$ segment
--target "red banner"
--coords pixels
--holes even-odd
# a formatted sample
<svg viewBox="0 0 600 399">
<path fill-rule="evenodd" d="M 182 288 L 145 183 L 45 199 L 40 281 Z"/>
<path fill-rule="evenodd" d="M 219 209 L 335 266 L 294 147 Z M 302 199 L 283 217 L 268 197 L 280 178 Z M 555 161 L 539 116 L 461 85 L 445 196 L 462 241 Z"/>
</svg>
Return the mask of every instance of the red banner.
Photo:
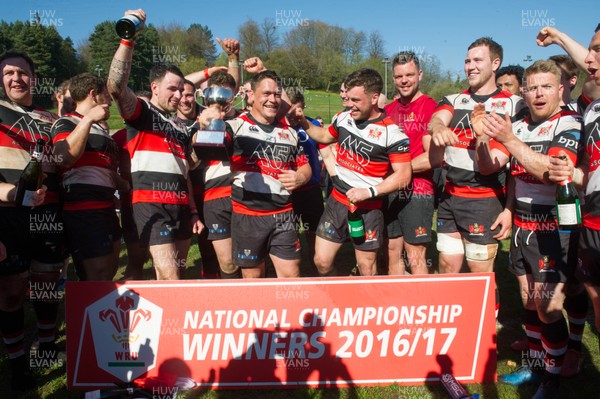
<svg viewBox="0 0 600 399">
<path fill-rule="evenodd" d="M 417 384 L 439 379 L 441 372 L 450 372 L 462 383 L 495 381 L 496 369 L 494 298 L 495 283 L 493 273 L 415 276 L 387 276 L 352 278 L 324 278 L 199 281 L 101 282 L 68 282 L 66 288 L 68 352 L 68 387 L 84 389 L 105 386 L 142 377 L 174 375 L 193 378 L 200 386 L 219 387 L 344 386 L 400 383 Z"/>
</svg>

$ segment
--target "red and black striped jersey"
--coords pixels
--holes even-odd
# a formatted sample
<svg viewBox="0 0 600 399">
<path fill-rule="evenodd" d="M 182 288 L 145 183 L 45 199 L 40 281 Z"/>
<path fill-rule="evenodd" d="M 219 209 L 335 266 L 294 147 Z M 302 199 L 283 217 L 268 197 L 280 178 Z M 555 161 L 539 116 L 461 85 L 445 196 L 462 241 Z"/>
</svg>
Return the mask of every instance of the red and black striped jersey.
<svg viewBox="0 0 600 399">
<path fill-rule="evenodd" d="M 308 163 L 296 132 L 283 120 L 267 125 L 257 122 L 248 112 L 234 119 L 227 121 L 227 137 L 232 148 L 231 169 L 233 174 L 232 197 L 233 210 L 238 213 L 253 215 L 265 215 L 281 213 L 292 210 L 291 193 L 287 191 L 279 180 L 279 174 L 284 170 L 294 170 Z"/>
<path fill-rule="evenodd" d="M 60 186 L 58 172 L 58 159 L 54 156 L 50 132 L 53 124 L 57 118 L 55 114 L 36 106 L 27 107 L 18 105 L 4 99 L 0 99 L 0 181 L 13 184 L 17 183 L 22 172 L 31 158 L 37 139 L 43 139 L 46 143 L 42 160 L 44 172 L 47 176 L 43 184 L 47 186 L 47 190 L 44 203 L 58 203 Z"/>
<path fill-rule="evenodd" d="M 383 113 L 376 119 L 357 122 L 352 118 L 348 110 L 337 114 L 334 118 L 329 128 L 330 134 L 337 139 L 336 148 L 336 162 L 335 167 L 338 178 L 334 180 L 334 198 L 340 200 L 346 198 L 346 192 L 352 188 L 367 188 L 381 183 L 388 174 L 392 163 L 411 163 L 409 139 L 399 126 Z M 369 202 L 381 202 L 378 198 L 361 202 L 361 206 L 368 207 Z"/>
<path fill-rule="evenodd" d="M 491 94 L 482 96 L 473 94 L 470 90 L 444 97 L 437 106 L 436 111 L 447 110 L 453 114 L 449 127 L 457 135 L 458 141 L 457 145 L 445 147 L 445 162 L 448 168 L 446 190 L 454 195 L 462 197 L 493 197 L 503 192 L 506 178 L 504 168 L 495 173 L 483 176 L 479 171 L 475 158 L 476 140 L 475 134 L 471 129 L 470 115 L 477 103 L 483 103 L 488 114 L 493 111 L 502 116 L 508 113 L 513 121 L 523 118 L 526 108 L 523 99 L 506 91 L 498 90 Z M 490 138 L 490 148 L 500 150 L 508 156 L 508 152 L 503 145 Z"/>
<path fill-rule="evenodd" d="M 596 100 L 587 107 L 583 120 L 584 126 L 584 133 L 583 142 L 589 161 L 588 182 L 585 191 L 585 203 L 583 207 L 583 224 L 590 229 L 600 230 L 600 174 L 598 169 L 600 165 L 600 99 Z"/>
<path fill-rule="evenodd" d="M 529 116 L 513 124 L 513 132 L 516 137 L 529 146 L 533 152 L 550 156 L 556 156 L 562 149 L 576 165 L 581 148 L 580 144 L 582 123 L 581 115 L 571 111 L 563 111 L 540 123 L 533 123 Z M 511 157 L 511 173 L 515 178 L 515 195 L 516 199 L 515 214 L 515 225 L 530 230 L 552 230 L 557 228 L 555 221 L 556 216 L 555 205 L 555 185 L 547 185 L 530 174 L 516 159 Z"/>
<path fill-rule="evenodd" d="M 208 160 L 204 170 L 204 176 L 205 192 L 204 197 L 205 201 L 231 197 L 232 187 L 232 175 L 230 161 L 228 160 Z M 236 110 L 236 115 L 231 117 L 225 117 L 225 121 L 234 119 L 244 113 Z"/>
<path fill-rule="evenodd" d="M 64 209 L 69 210 L 100 209 L 110 207 L 114 204 L 114 194 L 116 187 L 114 177 L 117 167 L 117 160 L 119 149 L 114 139 L 110 136 L 109 131 L 95 122 L 91 127 L 84 151 L 81 157 L 70 167 L 62 169 L 62 182 L 64 190 Z M 81 121 L 82 115 L 74 113 L 60 118 L 53 125 L 51 133 L 54 144 L 67 138 Z"/>
<path fill-rule="evenodd" d="M 190 147 L 190 141 L 185 126 L 168 114 L 163 113 L 153 105 L 143 100 L 138 99 L 137 107 L 132 117 L 125 121 L 127 128 L 127 149 L 131 158 L 132 196 L 132 203 L 147 202 L 185 205 L 189 205 L 189 196 L 187 184 L 188 166 L 188 158 Z"/>
</svg>

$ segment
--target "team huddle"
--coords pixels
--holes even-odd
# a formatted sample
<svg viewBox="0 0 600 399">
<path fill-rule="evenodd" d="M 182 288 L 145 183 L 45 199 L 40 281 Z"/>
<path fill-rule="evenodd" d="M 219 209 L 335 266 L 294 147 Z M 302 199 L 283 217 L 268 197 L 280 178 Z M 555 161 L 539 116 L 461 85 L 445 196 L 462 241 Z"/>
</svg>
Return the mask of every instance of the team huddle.
<svg viewBox="0 0 600 399">
<path fill-rule="evenodd" d="M 301 92 L 282 87 L 282 79 L 255 56 L 242 62 L 252 79 L 240 86 L 239 41 L 231 39 L 218 40 L 228 57 L 228 67 L 211 67 L 185 76 L 175 65 L 156 64 L 149 72 L 150 91 L 134 93 L 127 85 L 135 53 L 135 37 L 121 40 L 106 80 L 87 72 L 73 77 L 57 90 L 58 116 L 32 104 L 35 64 L 26 54 L 12 49 L 0 56 L 5 97 L 0 102 L 0 329 L 11 364 L 13 390 L 28 389 L 33 378 L 27 367 L 24 345 L 23 299 L 30 282 L 56 282 L 64 272 L 70 256 L 81 281 L 111 281 L 117 273 L 122 239 L 129 255 L 124 279 L 141 279 L 145 260 L 151 259 L 157 280 L 183 279 L 192 236 L 197 234 L 205 278 L 264 278 L 267 259 L 272 263 L 277 277 L 300 277 L 301 257 L 307 253 L 313 276 L 337 276 L 336 254 L 349 239 L 353 245 L 358 275 L 433 273 L 426 256 L 435 214 L 439 273 L 459 273 L 465 264 L 471 272 L 492 272 L 499 241 L 511 237 L 509 269 L 517 276 L 523 300 L 526 340 L 513 343 L 539 363 L 499 378 L 508 384 L 542 382 L 534 398 L 558 398 L 559 379 L 577 374 L 581 367 L 581 341 L 590 295 L 600 331 L 600 206 L 596 170 L 600 153 L 600 32 L 597 28 L 588 50 L 559 30 L 547 26 L 537 34 L 539 46 L 559 45 L 568 55 L 535 62 L 525 70 L 517 66 L 502 67 L 503 48 L 489 37 L 475 40 L 468 48 L 464 66 L 469 88 L 436 101 L 418 88 L 423 75 L 418 58 L 413 52 L 399 52 L 391 62 L 396 95 L 389 105 L 382 93 L 385 83 L 378 72 L 364 67 L 345 77 L 340 92 L 343 108 L 328 125 L 304 115 L 305 100 Z M 564 230 L 557 224 L 556 186 L 570 183 L 582 192 L 582 225 Z M 39 139 L 45 142 L 42 158 L 44 184 L 30 195 L 33 207 L 15 203 L 19 180 Z M 59 352 L 56 340 L 57 302 L 35 301 L 40 350 Z M 224 121 L 223 154 L 208 154 L 197 149 L 215 121 Z M 243 92 L 245 109 L 234 109 L 232 100 L 212 102 L 200 110 L 195 100 L 197 92 L 216 93 L 230 99 Z M 107 122 L 113 100 L 127 128 L 111 133 Z M 581 68 L 588 76 L 577 102 L 570 97 Z M 358 240 L 349 229 L 349 213 L 362 227 Z M 127 11 L 145 22 L 144 11 Z M 304 234 L 308 249 L 301 248 L 299 234 Z"/>
</svg>

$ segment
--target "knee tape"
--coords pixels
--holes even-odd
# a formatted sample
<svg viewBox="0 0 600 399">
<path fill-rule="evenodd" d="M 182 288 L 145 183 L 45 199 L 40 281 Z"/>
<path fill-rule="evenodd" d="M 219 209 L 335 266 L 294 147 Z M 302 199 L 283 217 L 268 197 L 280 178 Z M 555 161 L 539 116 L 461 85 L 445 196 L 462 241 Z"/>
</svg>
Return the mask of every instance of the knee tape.
<svg viewBox="0 0 600 399">
<path fill-rule="evenodd" d="M 444 233 L 439 233 L 437 236 L 437 241 L 436 246 L 437 250 L 441 253 L 450 254 L 464 254 L 465 252 L 462 240 L 460 238 L 456 238 Z"/>
<path fill-rule="evenodd" d="M 478 244 L 467 242 L 465 244 L 465 256 L 467 260 L 474 261 L 486 261 L 493 260 L 497 254 L 498 244 Z"/>
</svg>

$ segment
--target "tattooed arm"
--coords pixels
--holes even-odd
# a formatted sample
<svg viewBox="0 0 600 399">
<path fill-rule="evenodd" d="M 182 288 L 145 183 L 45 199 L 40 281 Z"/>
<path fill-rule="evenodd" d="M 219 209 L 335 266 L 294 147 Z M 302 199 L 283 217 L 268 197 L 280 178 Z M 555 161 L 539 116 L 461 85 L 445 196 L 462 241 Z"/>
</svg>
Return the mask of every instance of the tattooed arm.
<svg viewBox="0 0 600 399">
<path fill-rule="evenodd" d="M 121 116 L 126 120 L 130 118 L 134 114 L 138 100 L 132 90 L 127 87 L 128 82 L 131 70 L 132 60 L 134 45 L 134 41 L 122 40 L 114 56 L 111 64 L 107 82 L 108 91 L 115 102 Z M 134 11 L 126 11 L 125 15 L 130 14 L 135 14 L 144 22 L 147 16 L 143 10 L 139 9 Z"/>
</svg>

